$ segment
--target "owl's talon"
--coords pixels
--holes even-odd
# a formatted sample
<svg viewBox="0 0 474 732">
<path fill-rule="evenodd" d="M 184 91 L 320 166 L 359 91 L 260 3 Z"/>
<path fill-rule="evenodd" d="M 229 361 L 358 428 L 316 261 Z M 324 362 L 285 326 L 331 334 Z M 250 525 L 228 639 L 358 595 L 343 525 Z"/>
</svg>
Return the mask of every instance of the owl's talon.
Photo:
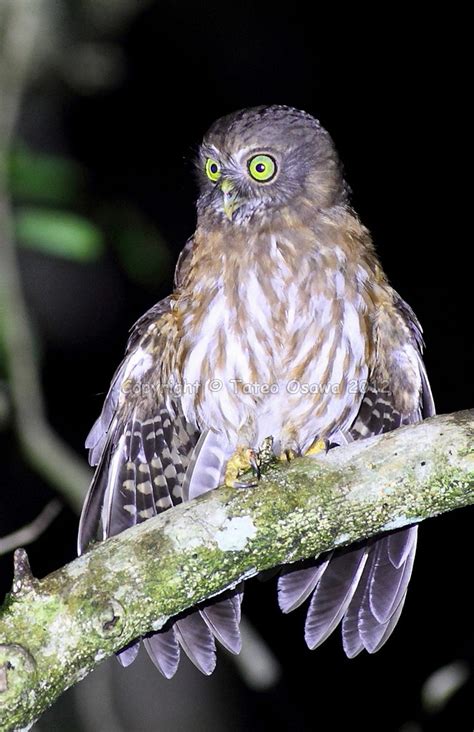
<svg viewBox="0 0 474 732">
<path fill-rule="evenodd" d="M 290 462 L 295 459 L 298 455 L 298 452 L 293 449 L 290 448 L 283 450 L 279 457 L 279 460 L 283 462 Z"/>
<path fill-rule="evenodd" d="M 259 449 L 255 450 L 251 448 L 247 448 L 239 447 L 227 463 L 225 475 L 225 485 L 229 487 L 238 488 L 245 488 L 257 486 L 262 477 L 262 468 L 264 472 L 275 460 L 275 455 L 273 451 L 273 437 L 270 436 L 264 439 Z M 254 478 L 246 480 L 238 480 L 241 475 L 249 471 L 252 471 Z"/>
<path fill-rule="evenodd" d="M 235 489 L 243 489 L 252 488 L 258 486 L 259 479 L 255 480 L 251 480 L 245 481 L 234 480 L 232 486 Z"/>
<path fill-rule="evenodd" d="M 249 452 L 249 460 L 250 466 L 257 482 L 261 480 L 261 474 L 259 457 L 255 451 L 251 450 Z"/>
</svg>

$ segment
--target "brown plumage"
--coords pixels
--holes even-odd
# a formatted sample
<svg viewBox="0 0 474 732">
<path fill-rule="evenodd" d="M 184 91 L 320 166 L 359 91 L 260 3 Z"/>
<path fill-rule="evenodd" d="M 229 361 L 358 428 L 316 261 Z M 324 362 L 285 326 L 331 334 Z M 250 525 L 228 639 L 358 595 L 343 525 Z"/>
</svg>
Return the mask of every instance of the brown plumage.
<svg viewBox="0 0 474 732">
<path fill-rule="evenodd" d="M 88 439 L 92 463 L 99 465 L 81 518 L 80 551 L 94 538 L 101 539 L 221 484 L 229 458 L 238 448 L 257 450 L 269 435 L 278 454 L 303 454 L 317 441 L 340 444 L 419 420 L 435 411 L 421 357 L 421 329 L 412 311 L 389 285 L 375 253 L 370 236 L 349 205 L 336 152 L 328 135 L 311 115 L 285 107 L 264 107 L 243 111 L 217 121 L 205 137 L 198 162 L 201 184 L 196 231 L 179 257 L 173 294 L 150 310 L 134 327 L 125 358 L 114 378 L 102 412 Z M 311 648 L 322 642 L 342 618 L 344 647 L 350 657 L 365 648 L 373 653 L 386 640 L 401 613 L 416 546 L 416 527 L 351 550 L 320 558 L 308 569 L 285 568 L 279 582 L 279 603 L 286 613 L 312 595 L 306 626 L 306 640 Z M 214 636 L 235 653 L 238 649 L 241 587 L 235 592 L 180 619 L 145 642 L 153 660 L 167 677 L 177 669 L 180 645 L 203 672 L 211 673 L 215 662 Z M 130 662 L 137 650 L 126 649 L 121 660 Z"/>
</svg>

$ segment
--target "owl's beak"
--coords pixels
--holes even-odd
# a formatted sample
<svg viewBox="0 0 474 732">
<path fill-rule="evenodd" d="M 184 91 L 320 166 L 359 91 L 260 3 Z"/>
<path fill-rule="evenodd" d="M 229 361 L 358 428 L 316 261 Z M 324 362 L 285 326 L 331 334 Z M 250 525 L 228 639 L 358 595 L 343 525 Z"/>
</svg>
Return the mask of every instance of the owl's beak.
<svg viewBox="0 0 474 732">
<path fill-rule="evenodd" d="M 224 212 L 229 220 L 232 220 L 233 214 L 239 206 L 238 195 L 234 188 L 233 184 L 227 179 L 224 179 L 220 185 L 221 190 L 223 193 L 223 208 Z"/>
</svg>

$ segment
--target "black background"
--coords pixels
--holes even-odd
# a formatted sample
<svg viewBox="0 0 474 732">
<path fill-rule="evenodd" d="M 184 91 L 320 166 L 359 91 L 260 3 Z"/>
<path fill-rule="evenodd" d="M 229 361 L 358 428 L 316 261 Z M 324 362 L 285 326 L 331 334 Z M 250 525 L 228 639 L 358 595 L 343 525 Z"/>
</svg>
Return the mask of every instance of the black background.
<svg viewBox="0 0 474 732">
<path fill-rule="evenodd" d="M 235 109 L 265 103 L 281 103 L 303 108 L 318 117 L 333 137 L 343 161 L 355 208 L 372 232 L 382 263 L 394 287 L 412 305 L 425 329 L 427 367 L 439 413 L 472 407 L 473 348 L 471 318 L 470 211 L 463 181 L 467 141 L 463 131 L 464 63 L 462 20 L 449 16 L 418 17 L 396 6 L 388 6 L 383 17 L 375 10 L 365 18 L 359 11 L 349 17 L 343 7 L 323 11 L 317 4 L 193 3 L 151 2 L 109 39 L 120 49 L 124 64 L 120 84 L 93 93 L 81 93 L 57 73 L 32 88 L 25 102 L 19 133 L 34 149 L 71 156 L 85 167 L 87 183 L 76 208 L 106 227 L 106 212 L 131 204 L 155 223 L 174 260 L 194 227 L 196 190 L 192 169 L 193 153 L 212 120 Z M 277 610 L 275 584 L 249 583 L 244 610 L 282 663 L 283 677 L 277 688 L 263 694 L 247 691 L 241 681 L 233 679 L 238 707 L 230 729 L 316 730 L 333 727 L 394 730 L 414 719 L 422 730 L 472 729 L 471 681 L 437 715 L 431 715 L 421 707 L 420 688 L 432 671 L 459 658 L 472 662 L 471 533 L 472 510 L 468 509 L 430 521 L 421 527 L 418 555 L 404 613 L 392 638 L 379 654 L 348 661 L 343 654 L 338 630 L 322 648 L 311 654 L 303 645 L 303 611 L 284 618 Z M 144 310 L 171 290 L 172 267 L 164 268 L 161 281 L 141 287 L 126 276 L 111 244 L 100 263 L 81 265 L 26 251 L 21 254 L 23 280 L 40 344 L 46 400 L 51 423 L 79 453 L 123 349 L 129 327 Z M 34 518 L 52 491 L 21 459 L 12 433 L 5 431 L 3 534 Z M 34 572 L 40 577 L 74 557 L 77 517 L 65 509 L 48 532 L 28 549 Z M 70 4 L 65 17 L 68 37 L 77 40 L 99 31 L 88 27 L 78 5 Z M 2 587 L 6 592 L 11 580 L 11 556 L 1 563 Z"/>
</svg>

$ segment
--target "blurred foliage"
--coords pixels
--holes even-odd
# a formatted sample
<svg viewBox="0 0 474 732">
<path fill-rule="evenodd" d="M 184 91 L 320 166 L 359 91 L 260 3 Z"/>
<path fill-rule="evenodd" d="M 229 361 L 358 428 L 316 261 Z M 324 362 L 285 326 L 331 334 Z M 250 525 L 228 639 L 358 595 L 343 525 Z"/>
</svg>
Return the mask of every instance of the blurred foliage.
<svg viewBox="0 0 474 732">
<path fill-rule="evenodd" d="M 80 261 L 87 262 L 97 260 L 102 254 L 104 250 L 104 245 L 102 233 L 93 223 L 78 215 L 53 209 L 44 209 L 29 207 L 22 207 L 16 211 L 15 220 L 15 230 L 18 241 L 24 246 L 50 254 Z"/>
<path fill-rule="evenodd" d="M 19 143 L 11 152 L 8 158 L 8 170 L 10 191 L 14 201 L 29 201 L 36 206 L 21 206 L 16 209 L 14 222 L 16 238 L 22 246 L 52 255 L 84 262 L 96 261 L 103 253 L 104 245 L 102 232 L 91 222 L 78 214 L 62 210 L 62 207 L 76 204 L 81 193 L 85 177 L 84 173 L 80 166 L 68 157 L 37 152 Z M 41 208 L 35 204 L 42 204 Z"/>
<path fill-rule="evenodd" d="M 11 194 L 14 199 L 27 200 L 48 204 L 61 205 L 70 204 L 76 201 L 83 185 L 85 176 L 81 167 L 69 158 L 36 152 L 23 145 L 19 145 L 9 153 L 9 185 Z"/>
<path fill-rule="evenodd" d="M 170 253 L 166 244 L 154 225 L 139 212 L 130 208 L 129 204 L 98 205 L 96 217 L 101 223 L 102 227 L 81 215 L 62 209 L 75 208 L 86 197 L 87 185 L 86 173 L 80 165 L 68 157 L 38 152 L 19 142 L 7 157 L 9 185 L 13 200 L 18 203 L 28 202 L 35 206 L 18 205 L 15 214 L 15 234 L 21 246 L 51 255 L 83 262 L 97 261 L 105 250 L 104 231 L 116 251 L 120 263 L 130 279 L 140 286 L 155 287 L 168 276 L 172 265 Z"/>
</svg>

